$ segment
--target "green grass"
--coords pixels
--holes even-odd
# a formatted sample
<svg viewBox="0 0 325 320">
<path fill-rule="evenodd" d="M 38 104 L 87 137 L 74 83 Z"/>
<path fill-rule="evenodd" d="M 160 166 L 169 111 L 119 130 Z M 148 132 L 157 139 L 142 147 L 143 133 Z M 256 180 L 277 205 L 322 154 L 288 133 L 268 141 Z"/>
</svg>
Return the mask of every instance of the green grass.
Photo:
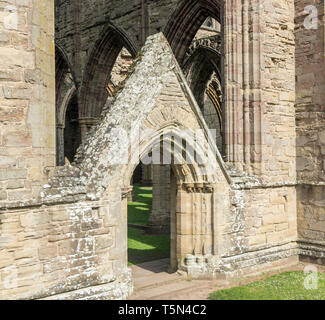
<svg viewBox="0 0 325 320">
<path fill-rule="evenodd" d="M 142 263 L 161 259 L 168 258 L 170 253 L 170 236 L 153 236 L 145 235 L 143 231 L 138 229 L 128 228 L 128 255 L 129 265 Z"/>
<path fill-rule="evenodd" d="M 170 253 L 170 238 L 168 235 L 156 236 L 146 235 L 144 231 L 128 227 L 128 255 L 129 265 L 152 261 L 169 257 Z M 128 223 L 142 226 L 146 226 L 152 209 L 152 187 L 142 187 L 138 185 L 134 185 L 134 187 L 136 202 L 128 202 Z"/>
<path fill-rule="evenodd" d="M 152 187 L 142 187 L 138 185 L 134 185 L 134 187 L 136 202 L 128 202 L 128 223 L 133 224 L 145 226 L 147 225 L 148 220 L 152 207 Z"/>
<path fill-rule="evenodd" d="M 325 273 L 318 273 L 318 289 L 314 290 L 307 290 L 304 285 L 305 280 L 307 275 L 302 272 L 296 271 L 298 272 L 286 272 L 269 277 L 262 281 L 256 282 L 243 286 L 217 291 L 210 294 L 209 299 L 214 300 L 325 300 Z"/>
</svg>

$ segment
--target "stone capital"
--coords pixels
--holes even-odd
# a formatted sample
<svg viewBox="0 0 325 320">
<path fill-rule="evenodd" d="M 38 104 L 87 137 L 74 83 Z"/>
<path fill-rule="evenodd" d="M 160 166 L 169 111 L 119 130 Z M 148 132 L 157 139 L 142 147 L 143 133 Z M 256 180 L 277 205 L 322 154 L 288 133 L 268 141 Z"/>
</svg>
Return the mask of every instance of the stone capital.
<svg viewBox="0 0 325 320">
<path fill-rule="evenodd" d="M 179 189 L 186 191 L 188 193 L 213 193 L 215 188 L 214 188 L 213 184 L 205 182 L 199 182 L 195 183 L 184 183 L 180 185 L 179 184 Z"/>
</svg>

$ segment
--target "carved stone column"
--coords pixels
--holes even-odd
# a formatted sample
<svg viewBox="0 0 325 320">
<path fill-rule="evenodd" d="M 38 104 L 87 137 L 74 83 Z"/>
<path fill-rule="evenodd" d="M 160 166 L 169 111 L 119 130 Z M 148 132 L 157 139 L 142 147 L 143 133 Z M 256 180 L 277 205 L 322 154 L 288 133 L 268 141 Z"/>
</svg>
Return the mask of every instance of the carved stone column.
<svg viewBox="0 0 325 320">
<path fill-rule="evenodd" d="M 215 254 L 214 245 L 214 235 L 216 227 L 214 224 L 215 219 L 214 200 L 214 186 L 208 183 L 189 183 L 179 186 L 177 194 L 176 220 L 177 238 L 177 255 L 182 270 L 186 271 L 190 277 L 197 278 L 202 277 L 209 277 L 213 276 L 213 267 L 211 267 L 218 258 Z"/>
<path fill-rule="evenodd" d="M 261 166 L 262 156 L 262 149 L 263 99 L 262 91 L 263 85 L 263 42 L 261 37 L 263 37 L 263 0 L 251 1 L 232 0 L 225 2 L 225 21 L 224 34 L 225 42 L 224 53 L 225 57 L 224 64 L 225 86 L 225 134 L 227 161 L 233 163 L 240 169 L 244 169 L 252 173 L 259 174 Z"/>
</svg>

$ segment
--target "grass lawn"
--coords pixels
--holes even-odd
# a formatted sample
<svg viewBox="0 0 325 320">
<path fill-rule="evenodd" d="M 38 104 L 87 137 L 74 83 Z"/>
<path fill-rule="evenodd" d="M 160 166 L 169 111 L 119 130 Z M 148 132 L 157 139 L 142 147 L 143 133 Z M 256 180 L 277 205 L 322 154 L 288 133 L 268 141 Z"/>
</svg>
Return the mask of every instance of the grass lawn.
<svg viewBox="0 0 325 320">
<path fill-rule="evenodd" d="M 168 235 L 156 236 L 147 235 L 141 230 L 129 227 L 128 230 L 128 255 L 129 265 L 157 260 L 170 257 L 170 238 Z M 142 226 L 146 226 L 152 207 L 152 187 L 142 187 L 138 185 L 134 186 L 136 202 L 128 202 L 128 223 Z"/>
<path fill-rule="evenodd" d="M 286 272 L 269 277 L 262 281 L 252 283 L 241 287 L 237 287 L 213 292 L 209 297 L 210 300 L 325 300 L 325 273 L 318 273 L 318 289 L 314 290 L 307 290 L 304 285 L 304 283 L 306 276 L 301 270 L 296 272 Z"/>
<path fill-rule="evenodd" d="M 131 224 L 146 226 L 152 207 L 152 187 L 142 187 L 138 185 L 134 185 L 134 190 L 135 194 L 136 202 L 128 202 L 128 223 Z"/>
<path fill-rule="evenodd" d="M 161 259 L 168 258 L 170 254 L 170 236 L 153 236 L 145 235 L 143 231 L 138 229 L 128 228 L 128 255 L 129 265 L 152 261 Z"/>
</svg>

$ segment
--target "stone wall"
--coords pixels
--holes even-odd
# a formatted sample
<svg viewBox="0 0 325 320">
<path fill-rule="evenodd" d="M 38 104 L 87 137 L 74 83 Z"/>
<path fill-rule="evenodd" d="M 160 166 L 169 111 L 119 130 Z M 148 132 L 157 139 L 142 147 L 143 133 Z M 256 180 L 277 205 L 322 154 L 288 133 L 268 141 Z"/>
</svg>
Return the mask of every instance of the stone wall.
<svg viewBox="0 0 325 320">
<path fill-rule="evenodd" d="M 118 299 L 125 298 L 131 293 L 132 285 L 130 275 L 126 267 L 126 258 L 121 251 L 120 240 L 118 235 L 122 234 L 120 220 L 121 222 L 120 198 L 116 199 L 115 205 L 112 197 L 110 202 L 81 202 L 73 204 L 52 205 L 44 207 L 30 208 L 32 207 L 1 212 L 1 232 L 0 299 L 40 299 L 50 296 L 54 299 Z M 10 283 L 9 279 L 13 279 Z"/>
<path fill-rule="evenodd" d="M 264 20 L 263 33 L 259 36 L 260 42 L 254 51 L 260 56 L 261 75 L 257 75 L 260 70 L 256 70 L 257 82 L 262 84 L 263 91 L 262 93 L 263 97 L 260 105 L 261 111 L 260 118 L 256 124 L 259 128 L 254 130 L 254 134 L 259 134 L 261 141 L 261 155 L 263 180 L 268 183 L 283 184 L 296 184 L 296 143 L 295 120 L 295 110 L 294 106 L 295 98 L 295 63 L 294 20 L 294 1 L 264 1 L 261 16 Z"/>
<path fill-rule="evenodd" d="M 324 90 L 325 83 L 324 54 L 324 2 L 300 0 L 296 2 L 296 29 L 295 33 L 296 49 L 296 114 L 297 136 L 297 175 L 299 184 L 297 188 L 297 206 L 299 241 L 304 256 L 319 258 L 318 262 L 322 263 L 324 248 L 325 227 L 323 214 L 325 209 L 324 198 L 325 186 L 324 188 L 325 177 L 324 173 L 325 135 L 324 101 L 325 97 Z M 316 29 L 310 27 L 310 20 L 304 11 L 305 7 L 312 4 L 315 9 Z"/>
<path fill-rule="evenodd" d="M 1 37 L 0 66 L 0 121 L 1 125 L 0 132 L 0 203 L 20 201 L 36 198 L 42 185 L 47 179 L 46 168 L 55 166 L 55 112 L 54 103 L 55 99 L 54 78 L 54 10 L 52 1 L 24 1 L 12 6 L 7 2 L 2 2 L 0 8 L 0 33 Z M 17 26 L 10 24 L 10 17 L 13 22 L 17 21 Z"/>
<path fill-rule="evenodd" d="M 324 147 L 325 143 L 324 134 L 325 127 L 324 108 L 324 104 L 325 94 L 323 89 L 325 85 L 324 70 L 324 25 L 323 21 L 324 11 L 324 5 L 323 1 L 313 1 L 318 11 L 317 29 L 305 29 L 304 22 L 307 16 L 304 12 L 304 8 L 311 3 L 307 1 L 296 1 L 296 30 L 295 34 L 296 42 L 296 69 L 297 81 L 296 85 L 297 93 L 296 101 L 297 145 L 297 171 L 299 182 L 316 183 L 325 182 L 324 167 Z"/>
</svg>

